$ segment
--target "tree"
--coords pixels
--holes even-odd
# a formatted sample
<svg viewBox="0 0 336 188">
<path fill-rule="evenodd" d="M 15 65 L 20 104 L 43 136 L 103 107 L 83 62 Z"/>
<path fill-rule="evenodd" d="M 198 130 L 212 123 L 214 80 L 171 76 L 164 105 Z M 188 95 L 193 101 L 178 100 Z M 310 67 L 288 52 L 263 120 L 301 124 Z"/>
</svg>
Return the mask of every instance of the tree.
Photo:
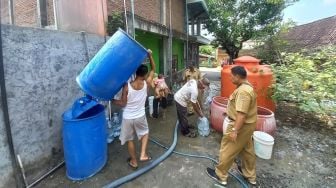
<svg viewBox="0 0 336 188">
<path fill-rule="evenodd" d="M 204 46 L 200 46 L 200 53 L 202 54 L 213 55 L 214 51 L 215 53 L 215 48 L 214 50 L 213 46 L 209 45 L 202 45 Z"/>
<path fill-rule="evenodd" d="M 278 30 L 274 35 L 266 37 L 267 38 L 262 38 L 261 41 L 260 45 L 255 48 L 257 52 L 257 58 L 261 59 L 262 62 L 266 64 L 283 64 L 282 60 L 281 53 L 286 52 L 288 52 L 292 50 L 294 46 L 286 39 L 287 34 L 288 36 L 288 31 L 296 25 L 296 23 L 291 20 L 281 24 Z"/>
<path fill-rule="evenodd" d="M 252 38 L 256 38 L 267 35 L 270 36 L 277 30 L 282 20 L 282 10 L 297 0 L 207 0 L 210 19 L 204 24 L 208 31 L 214 34 L 215 38 L 214 44 L 222 47 L 230 56 L 231 60 L 238 57 L 238 54 L 242 47 L 242 43 Z"/>
</svg>

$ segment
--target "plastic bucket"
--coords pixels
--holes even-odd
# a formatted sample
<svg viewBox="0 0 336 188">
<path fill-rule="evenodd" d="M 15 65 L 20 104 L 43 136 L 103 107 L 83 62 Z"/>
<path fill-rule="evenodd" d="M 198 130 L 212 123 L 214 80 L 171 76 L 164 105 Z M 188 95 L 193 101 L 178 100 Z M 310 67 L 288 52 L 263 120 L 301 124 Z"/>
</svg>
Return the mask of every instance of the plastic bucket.
<svg viewBox="0 0 336 188">
<path fill-rule="evenodd" d="M 63 140 L 64 154 L 66 170 L 66 174 L 69 179 L 74 180 L 82 180 L 90 177 L 94 175 L 102 169 L 106 163 L 107 159 L 107 142 L 106 144 L 107 137 L 106 118 L 103 105 L 99 104 L 91 108 L 81 115 L 80 119 L 73 118 L 72 113 L 73 108 L 70 109 L 63 113 Z"/>
<path fill-rule="evenodd" d="M 271 159 L 274 142 L 274 138 L 270 135 L 264 132 L 258 131 L 254 131 L 253 136 L 255 152 L 258 157 L 264 159 Z"/>
<path fill-rule="evenodd" d="M 87 94 L 96 98 L 104 100 L 108 100 L 112 99 L 115 94 L 121 89 L 124 84 L 136 70 L 141 64 L 147 56 L 147 50 L 126 33 L 123 30 L 119 29 L 107 42 L 99 51 L 77 77 L 76 80 L 81 89 Z"/>
</svg>

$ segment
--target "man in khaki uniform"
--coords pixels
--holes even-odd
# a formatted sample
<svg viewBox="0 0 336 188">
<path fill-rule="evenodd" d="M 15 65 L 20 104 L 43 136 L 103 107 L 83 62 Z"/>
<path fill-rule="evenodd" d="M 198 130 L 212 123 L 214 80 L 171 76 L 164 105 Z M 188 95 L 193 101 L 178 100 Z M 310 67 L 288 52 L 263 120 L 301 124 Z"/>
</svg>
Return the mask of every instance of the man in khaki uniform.
<svg viewBox="0 0 336 188">
<path fill-rule="evenodd" d="M 184 81 L 184 83 L 186 83 L 190 80 L 193 79 L 197 81 L 201 80 L 202 79 L 201 72 L 196 68 L 192 65 L 188 65 L 190 66 L 185 70 L 183 79 Z M 187 107 L 188 115 L 192 115 L 194 113 L 192 104 L 189 100 Z M 201 108 L 202 108 L 201 104 L 202 106 L 203 91 L 201 91 L 199 90 L 198 98 L 198 102 Z"/>
<path fill-rule="evenodd" d="M 223 185 L 227 185 L 228 172 L 232 165 L 235 158 L 240 154 L 242 158 L 242 170 L 240 170 L 245 179 L 252 185 L 256 185 L 256 159 L 252 137 L 254 131 L 256 126 L 257 118 L 257 110 L 256 95 L 251 84 L 247 82 L 246 78 L 247 74 L 243 66 L 237 66 L 231 69 L 231 78 L 233 84 L 237 85 L 236 90 L 230 95 L 227 111 L 228 118 L 230 122 L 224 133 L 221 143 L 219 159 L 219 163 L 215 169 L 207 168 L 207 174 L 219 183 Z"/>
</svg>

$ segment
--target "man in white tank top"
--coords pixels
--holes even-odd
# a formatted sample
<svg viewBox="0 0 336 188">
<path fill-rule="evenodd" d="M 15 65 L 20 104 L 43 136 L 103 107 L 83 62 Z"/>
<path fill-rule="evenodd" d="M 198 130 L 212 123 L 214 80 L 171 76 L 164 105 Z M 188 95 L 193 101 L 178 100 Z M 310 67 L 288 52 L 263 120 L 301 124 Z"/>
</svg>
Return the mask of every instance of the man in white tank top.
<svg viewBox="0 0 336 188">
<path fill-rule="evenodd" d="M 127 141 L 128 151 L 130 156 L 127 160 L 128 165 L 135 169 L 138 167 L 138 162 L 136 156 L 136 152 L 134 142 L 133 143 L 135 133 L 141 142 L 141 150 L 139 160 L 142 161 L 148 161 L 152 159 L 147 153 L 148 134 L 149 132 L 148 125 L 145 113 L 145 104 L 149 87 L 153 79 L 155 68 L 155 64 L 152 56 L 152 52 L 148 49 L 148 55 L 150 62 L 151 69 L 147 78 L 148 68 L 146 65 L 140 65 L 137 70 L 135 80 L 127 84 L 123 87 L 121 99 L 112 101 L 115 104 L 124 107 L 123 113 L 123 117 L 120 136 L 121 144 L 124 145 Z"/>
<path fill-rule="evenodd" d="M 201 108 L 198 102 L 198 90 L 202 90 L 209 86 L 209 81 L 206 77 L 201 80 L 197 81 L 194 79 L 189 80 L 186 84 L 184 84 L 182 88 L 178 90 L 174 96 L 175 101 L 176 105 L 177 114 L 182 135 L 193 138 L 197 136 L 197 133 L 194 131 L 190 131 L 189 127 L 190 128 L 187 117 L 187 107 L 189 100 L 192 104 L 193 108 L 201 118 L 202 117 L 204 116 Z"/>
</svg>

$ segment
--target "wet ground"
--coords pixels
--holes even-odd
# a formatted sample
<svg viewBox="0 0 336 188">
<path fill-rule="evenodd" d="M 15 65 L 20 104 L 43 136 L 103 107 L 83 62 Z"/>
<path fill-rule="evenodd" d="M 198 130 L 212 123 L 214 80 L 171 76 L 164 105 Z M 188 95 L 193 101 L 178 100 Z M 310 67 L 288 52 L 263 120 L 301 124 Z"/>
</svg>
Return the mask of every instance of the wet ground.
<svg viewBox="0 0 336 188">
<path fill-rule="evenodd" d="M 311 114 L 305 114 L 299 111 L 292 105 L 285 103 L 281 103 L 278 107 L 276 112 L 277 126 L 277 130 L 273 152 L 272 159 L 269 160 L 257 159 L 257 178 L 258 187 L 336 187 L 336 142 L 335 131 L 333 128 L 325 129 L 325 123 L 318 120 Z M 206 175 L 205 171 L 206 167 L 214 165 L 210 160 L 193 158 L 172 154 L 172 155 L 150 171 L 136 179 L 121 186 L 127 188 L 143 188 L 198 187 L 220 187 Z M 65 173 L 65 167 L 59 169 L 36 186 L 41 188 L 50 187 L 101 187 L 134 171 L 125 163 L 128 156 L 127 150 L 125 146 L 121 146 L 119 141 L 115 140 L 109 147 L 108 161 L 104 168 L 96 175 L 84 181 L 75 182 L 66 178 Z M 187 138 L 178 134 L 178 143 L 175 150 L 181 152 L 210 156 L 218 160 L 218 152 L 221 138 L 221 134 L 213 131 L 208 137 Z M 148 118 L 150 129 L 150 137 L 169 147 L 172 142 L 174 129 L 176 121 L 176 114 L 174 105 L 168 107 L 167 112 L 167 117 L 164 119 L 161 117 L 157 119 Z M 210 88 L 211 92 L 206 94 L 211 96 L 219 94 L 220 89 L 219 74 L 218 70 L 206 70 L 207 75 L 212 81 Z M 149 141 L 148 149 L 150 154 L 154 159 L 166 152 L 163 148 Z M 235 179 L 231 177 L 228 182 L 228 187 L 242 187 Z M 191 122 L 195 123 L 197 119 L 195 115 L 189 118 Z M 149 164 L 150 162 L 145 163 L 139 163 L 140 168 Z M 208 115 L 208 105 L 205 105 L 205 111 Z"/>
</svg>

